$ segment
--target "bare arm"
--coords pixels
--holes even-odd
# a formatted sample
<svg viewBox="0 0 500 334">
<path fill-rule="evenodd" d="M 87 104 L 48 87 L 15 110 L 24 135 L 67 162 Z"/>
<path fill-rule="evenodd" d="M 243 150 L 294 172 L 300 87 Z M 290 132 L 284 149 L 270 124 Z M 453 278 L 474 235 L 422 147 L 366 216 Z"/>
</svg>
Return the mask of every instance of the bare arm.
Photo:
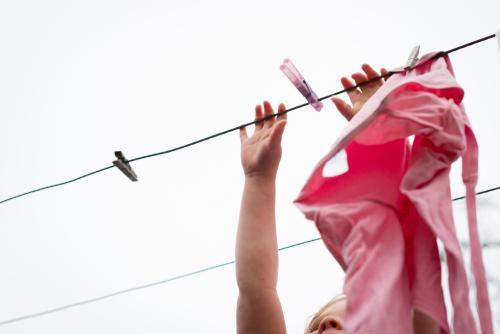
<svg viewBox="0 0 500 334">
<path fill-rule="evenodd" d="M 284 317 L 276 290 L 278 270 L 278 260 L 275 215 L 275 182 L 277 170 L 281 156 L 281 138 L 286 122 L 286 113 L 275 119 L 271 119 L 257 124 L 254 134 L 249 138 L 245 129 L 240 129 L 241 145 L 241 158 L 245 175 L 245 179 L 236 244 L 236 274 L 239 291 L 239 295 L 237 307 L 237 334 L 264 333 L 277 334 L 286 333 Z M 265 102 L 263 111 L 261 106 L 256 107 L 255 115 L 256 119 L 275 113 L 269 103 Z M 279 111 L 285 110 L 284 105 L 280 105 Z"/>
</svg>

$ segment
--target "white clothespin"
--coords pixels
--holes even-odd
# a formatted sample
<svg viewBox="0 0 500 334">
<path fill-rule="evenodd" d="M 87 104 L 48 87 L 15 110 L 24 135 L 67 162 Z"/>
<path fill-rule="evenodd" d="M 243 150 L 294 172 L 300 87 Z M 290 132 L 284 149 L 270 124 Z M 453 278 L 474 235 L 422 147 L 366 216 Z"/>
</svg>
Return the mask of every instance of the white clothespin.
<svg viewBox="0 0 500 334">
<path fill-rule="evenodd" d="M 407 61 L 405 67 L 407 70 L 411 69 L 414 67 L 418 60 L 420 45 L 418 45 L 413 48 Z"/>
<path fill-rule="evenodd" d="M 114 151 L 115 155 L 118 160 L 113 161 L 113 164 L 119 169 L 132 181 L 138 181 L 137 176 L 126 159 L 121 151 Z"/>
</svg>

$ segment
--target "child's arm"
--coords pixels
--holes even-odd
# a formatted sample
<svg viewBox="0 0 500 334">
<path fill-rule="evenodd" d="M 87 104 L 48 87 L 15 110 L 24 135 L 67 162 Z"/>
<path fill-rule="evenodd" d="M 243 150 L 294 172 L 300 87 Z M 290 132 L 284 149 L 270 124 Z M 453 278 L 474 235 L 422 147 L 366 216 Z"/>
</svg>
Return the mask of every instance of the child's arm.
<svg viewBox="0 0 500 334">
<path fill-rule="evenodd" d="M 286 122 L 286 113 L 275 118 L 257 124 L 253 135 L 249 138 L 244 128 L 240 129 L 241 147 L 241 160 L 245 175 L 245 179 L 236 244 L 236 274 L 239 291 L 237 310 L 237 334 L 264 333 L 277 334 L 286 333 L 284 317 L 276 290 L 278 269 L 278 258 L 275 219 L 275 179 L 281 155 L 281 139 Z M 275 113 L 270 104 L 265 102 L 263 111 L 261 106 L 256 107 L 255 114 L 256 119 Z M 285 111 L 285 106 L 281 104 L 277 111 Z"/>
</svg>

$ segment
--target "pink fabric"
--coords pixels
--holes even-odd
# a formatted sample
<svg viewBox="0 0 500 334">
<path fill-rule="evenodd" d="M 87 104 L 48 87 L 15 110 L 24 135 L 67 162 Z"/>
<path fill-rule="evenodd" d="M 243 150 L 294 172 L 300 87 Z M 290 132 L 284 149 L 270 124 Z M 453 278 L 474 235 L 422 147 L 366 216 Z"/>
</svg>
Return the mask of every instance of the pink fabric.
<svg viewBox="0 0 500 334">
<path fill-rule="evenodd" d="M 463 91 L 454 79 L 452 67 L 447 56 L 432 59 L 434 53 L 421 58 L 413 70 L 398 69 L 366 104 L 350 122 L 330 151 L 318 164 L 295 202 L 308 219 L 314 220 L 325 244 L 346 272 L 344 291 L 347 296 L 346 326 L 348 334 L 397 333 L 412 333 L 411 311 L 415 308 L 433 317 L 440 325 L 442 333 L 450 333 L 441 284 L 441 266 L 436 239 L 440 239 L 444 245 L 449 275 L 449 287 L 453 308 L 452 327 L 455 334 L 473 334 L 478 332 L 469 304 L 469 289 L 461 251 L 453 223 L 449 175 L 451 164 L 462 156 L 463 181 L 465 185 L 473 272 L 476 284 L 479 319 L 482 334 L 492 334 L 492 320 L 477 228 L 474 190 L 477 180 L 477 143 L 462 105 Z M 347 161 L 343 162 L 340 154 L 346 152 Z M 407 138 L 415 134 L 412 146 Z"/>
</svg>

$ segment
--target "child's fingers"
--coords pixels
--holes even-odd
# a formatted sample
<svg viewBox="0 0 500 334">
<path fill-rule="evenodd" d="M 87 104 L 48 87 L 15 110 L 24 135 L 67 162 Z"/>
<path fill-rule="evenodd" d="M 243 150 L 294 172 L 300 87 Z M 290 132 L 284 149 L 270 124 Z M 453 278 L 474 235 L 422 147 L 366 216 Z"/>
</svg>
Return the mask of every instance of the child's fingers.
<svg viewBox="0 0 500 334">
<path fill-rule="evenodd" d="M 273 109 L 271 105 L 268 101 L 264 101 L 264 116 L 267 117 L 273 115 L 274 113 Z M 268 128 L 272 126 L 274 123 L 274 117 L 272 117 L 268 119 L 264 122 L 264 127 Z"/>
<path fill-rule="evenodd" d="M 354 80 L 357 85 L 369 80 L 368 79 L 367 77 L 364 73 L 358 72 L 354 73 L 351 76 Z"/>
<path fill-rule="evenodd" d="M 284 130 L 286 124 L 286 120 L 279 120 L 281 121 L 277 121 L 274 125 L 271 133 L 270 138 L 271 143 L 280 143 L 281 141 Z"/>
<path fill-rule="evenodd" d="M 387 69 L 383 68 L 381 68 L 381 75 L 384 76 L 388 74 L 388 73 Z"/>
<path fill-rule="evenodd" d="M 349 96 L 351 103 L 353 103 L 354 104 L 361 92 L 359 89 L 348 89 L 356 85 L 347 77 L 342 77 L 341 79 L 341 83 L 343 86 L 347 91 L 347 95 Z"/>
<path fill-rule="evenodd" d="M 353 108 L 347 103 L 340 98 L 334 96 L 331 100 L 335 105 L 338 111 L 348 120 L 352 118 L 354 111 L 353 113 Z"/>
<path fill-rule="evenodd" d="M 377 83 L 365 83 L 368 81 L 368 77 L 365 74 L 361 73 L 354 73 L 351 77 L 355 80 L 356 84 L 360 85 L 359 89 L 360 89 L 362 93 L 366 94 L 371 95 L 380 87 Z"/>
<path fill-rule="evenodd" d="M 380 77 L 380 74 L 375 71 L 371 66 L 367 64 L 363 64 L 362 67 L 363 70 L 366 74 L 368 79 L 370 80 L 375 78 Z M 379 79 L 371 83 L 372 84 L 377 87 L 378 87 L 382 86 L 383 82 L 383 79 Z"/>
<path fill-rule="evenodd" d="M 241 127 L 239 130 L 240 137 L 240 141 L 242 144 L 247 140 L 248 136 L 246 130 L 246 128 L 245 127 Z"/>
<path fill-rule="evenodd" d="M 285 105 L 282 103 L 280 103 L 278 107 L 278 111 L 279 115 L 277 116 L 277 120 L 286 120 L 287 118 L 287 113 L 283 113 L 286 109 Z"/>
<path fill-rule="evenodd" d="M 263 114 L 262 107 L 261 105 L 257 105 L 255 108 L 255 121 L 259 120 L 259 119 L 263 118 Z M 262 121 L 260 122 L 255 123 L 255 126 L 256 130 L 261 129 L 263 126 L 264 122 Z"/>
<path fill-rule="evenodd" d="M 354 79 L 354 80 L 357 85 L 359 85 L 367 81 L 368 81 L 368 79 L 365 74 L 358 72 L 355 73 L 350 76 Z M 363 88 L 365 87 L 359 87 L 360 90 L 363 91 Z"/>
<path fill-rule="evenodd" d="M 376 80 L 374 81 L 369 82 L 371 83 L 366 84 L 362 87 L 361 88 L 362 92 L 368 93 L 368 97 L 372 95 L 382 86 L 384 82 L 382 78 L 380 78 L 380 74 L 376 71 L 369 65 L 368 64 L 364 64 L 363 63 L 362 68 L 365 73 L 368 80 Z M 381 79 L 376 79 L 379 78 Z"/>
</svg>

